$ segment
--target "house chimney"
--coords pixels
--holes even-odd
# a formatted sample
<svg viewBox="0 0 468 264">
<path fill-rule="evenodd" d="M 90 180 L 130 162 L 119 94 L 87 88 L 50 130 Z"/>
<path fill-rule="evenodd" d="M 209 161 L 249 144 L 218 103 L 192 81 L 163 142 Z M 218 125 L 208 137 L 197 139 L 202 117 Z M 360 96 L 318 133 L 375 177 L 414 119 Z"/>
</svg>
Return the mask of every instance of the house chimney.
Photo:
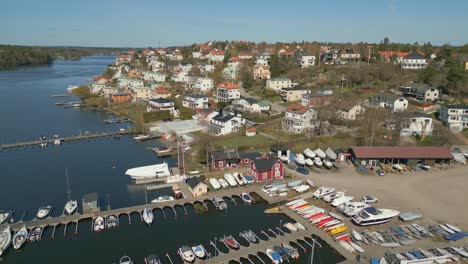
<svg viewBox="0 0 468 264">
<path fill-rule="evenodd" d="M 219 115 L 222 116 L 223 114 L 223 110 L 222 106 L 219 110 Z"/>
</svg>

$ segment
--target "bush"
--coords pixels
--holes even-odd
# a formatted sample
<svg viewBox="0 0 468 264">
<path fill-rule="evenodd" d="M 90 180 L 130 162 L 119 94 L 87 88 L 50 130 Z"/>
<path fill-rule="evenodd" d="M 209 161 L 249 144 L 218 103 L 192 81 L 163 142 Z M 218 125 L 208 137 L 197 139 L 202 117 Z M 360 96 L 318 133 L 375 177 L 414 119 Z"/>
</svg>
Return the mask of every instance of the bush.
<svg viewBox="0 0 468 264">
<path fill-rule="evenodd" d="M 168 110 L 160 110 L 162 111 L 148 112 L 144 113 L 143 115 L 143 119 L 145 123 L 150 122 L 152 122 L 164 120 L 168 120 L 172 118 L 172 115 L 170 111 Z"/>
</svg>

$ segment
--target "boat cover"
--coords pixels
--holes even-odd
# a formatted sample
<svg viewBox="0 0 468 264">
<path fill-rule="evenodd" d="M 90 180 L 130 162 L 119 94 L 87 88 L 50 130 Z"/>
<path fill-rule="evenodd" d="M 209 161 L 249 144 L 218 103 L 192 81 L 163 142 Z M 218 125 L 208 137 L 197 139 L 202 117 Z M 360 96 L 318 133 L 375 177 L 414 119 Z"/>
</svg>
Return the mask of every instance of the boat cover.
<svg viewBox="0 0 468 264">
<path fill-rule="evenodd" d="M 400 214 L 399 218 L 403 221 L 411 221 L 416 220 L 422 218 L 422 214 L 415 212 L 407 212 L 409 213 L 404 213 Z"/>
<path fill-rule="evenodd" d="M 446 239 L 452 241 L 456 241 L 468 236 L 468 232 L 460 232 L 452 234 L 451 234 L 446 237 Z"/>
</svg>

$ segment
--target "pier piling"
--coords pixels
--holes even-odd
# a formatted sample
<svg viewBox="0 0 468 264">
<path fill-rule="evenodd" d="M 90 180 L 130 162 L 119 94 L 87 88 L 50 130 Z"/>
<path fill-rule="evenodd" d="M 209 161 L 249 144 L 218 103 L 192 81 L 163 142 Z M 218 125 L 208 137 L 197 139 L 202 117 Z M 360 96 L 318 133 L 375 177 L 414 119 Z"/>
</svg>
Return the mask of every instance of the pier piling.
<svg viewBox="0 0 468 264">
<path fill-rule="evenodd" d="M 128 224 L 131 224 L 131 215 L 129 212 L 128 217 Z"/>
<path fill-rule="evenodd" d="M 54 225 L 53 231 L 51 236 L 52 240 L 54 238 L 57 225 Z"/>
<path fill-rule="evenodd" d="M 257 255 L 253 255 L 258 259 L 264 264 L 266 263 Z"/>
<path fill-rule="evenodd" d="M 177 219 L 177 211 L 176 213 L 175 207 L 171 207 L 173 210 L 175 219 Z"/>
<path fill-rule="evenodd" d="M 68 224 L 67 222 L 64 226 L 64 231 L 63 234 L 65 238 L 66 236 L 66 232 Z"/>
<path fill-rule="evenodd" d="M 234 198 L 230 196 L 229 198 L 230 198 L 233 203 L 234 203 L 235 207 L 237 207 L 237 203 Z"/>
<path fill-rule="evenodd" d="M 75 232 L 74 232 L 76 236 L 78 233 L 78 225 L 79 221 L 76 221 Z"/>
<path fill-rule="evenodd" d="M 169 253 L 166 253 L 166 256 L 169 260 L 171 264 L 173 264 L 172 259 L 170 257 Z"/>
<path fill-rule="evenodd" d="M 185 216 L 189 215 L 188 214 L 187 210 L 185 206 L 186 205 L 182 205 L 182 207 L 184 210 Z"/>
<path fill-rule="evenodd" d="M 163 207 L 162 209 L 161 207 L 161 210 L 163 214 L 163 218 L 166 219 L 167 218 L 166 214 Z"/>
</svg>

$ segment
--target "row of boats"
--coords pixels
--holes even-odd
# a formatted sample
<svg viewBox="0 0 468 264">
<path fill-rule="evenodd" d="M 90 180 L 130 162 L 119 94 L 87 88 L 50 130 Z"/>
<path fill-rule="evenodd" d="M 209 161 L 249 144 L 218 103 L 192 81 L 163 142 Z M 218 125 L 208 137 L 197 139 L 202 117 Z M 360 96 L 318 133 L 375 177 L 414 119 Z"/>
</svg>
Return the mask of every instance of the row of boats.
<svg viewBox="0 0 468 264">
<path fill-rule="evenodd" d="M 372 257 L 370 261 L 371 264 L 375 264 L 398 263 L 402 264 L 419 263 L 460 263 L 461 259 L 459 258 L 468 258 L 468 247 L 457 247 L 435 248 L 424 250 L 426 249 L 413 249 L 409 251 L 400 253 L 387 253 L 381 258 Z"/>
<path fill-rule="evenodd" d="M 40 207 L 37 212 L 35 216 L 38 220 L 48 218 L 52 212 L 53 208 L 51 205 L 45 205 L 47 206 Z M 66 204 L 63 211 L 65 215 L 72 215 L 76 213 L 78 208 L 78 202 L 75 200 L 69 200 Z M 10 211 L 0 210 L 0 224 L 3 224 L 8 222 L 12 222 L 13 220 L 12 221 L 13 212 Z"/>
<path fill-rule="evenodd" d="M 311 167 L 314 166 L 319 167 L 324 167 L 330 169 L 337 165 L 333 162 L 337 159 L 337 154 L 329 148 L 325 152 L 319 148 L 313 151 L 307 147 L 303 153 L 297 153 L 294 160 L 297 164 L 302 166 L 306 165 Z"/>
<path fill-rule="evenodd" d="M 223 178 L 210 178 L 209 181 L 214 190 L 218 190 L 222 188 L 225 189 L 231 187 L 243 186 L 247 184 L 251 184 L 255 183 L 253 177 L 249 175 L 245 175 L 245 177 L 242 173 L 238 173 L 236 172 L 234 173 L 226 173 Z"/>
<path fill-rule="evenodd" d="M 270 184 L 264 185 L 261 190 L 271 197 L 274 196 L 287 196 L 289 191 L 292 190 L 296 191 L 298 193 L 302 193 L 307 191 L 311 188 L 315 187 L 315 185 L 312 180 L 308 179 L 305 183 L 303 180 L 294 180 L 286 183 L 280 182 L 275 182 Z"/>
<path fill-rule="evenodd" d="M 40 240 L 42 236 L 43 228 L 39 227 L 36 227 L 31 230 L 29 230 L 24 226 L 12 235 L 11 229 L 9 225 L 4 225 L 0 231 L 0 256 L 6 251 L 11 244 L 13 244 L 14 249 L 18 250 L 23 246 L 26 241 L 33 242 Z"/>
</svg>

